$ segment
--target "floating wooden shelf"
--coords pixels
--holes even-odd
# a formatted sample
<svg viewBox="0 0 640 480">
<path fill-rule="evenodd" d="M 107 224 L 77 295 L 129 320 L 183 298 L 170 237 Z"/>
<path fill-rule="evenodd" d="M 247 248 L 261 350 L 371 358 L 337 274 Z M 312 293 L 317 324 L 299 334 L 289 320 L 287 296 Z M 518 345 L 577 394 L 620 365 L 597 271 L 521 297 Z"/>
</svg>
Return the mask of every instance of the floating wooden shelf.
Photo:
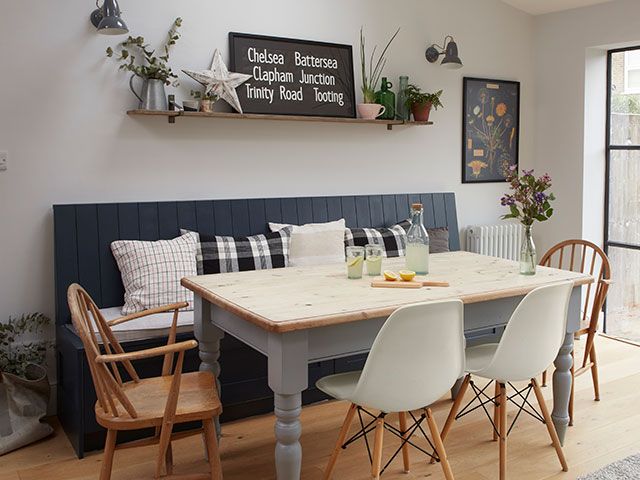
<svg viewBox="0 0 640 480">
<path fill-rule="evenodd" d="M 220 112 L 206 113 L 202 112 L 166 111 L 140 110 L 131 110 L 126 113 L 131 116 L 163 116 L 168 118 L 169 123 L 175 123 L 176 117 L 203 118 L 234 119 L 245 120 L 263 120 L 282 121 L 305 122 L 337 123 L 352 124 L 367 124 L 386 125 L 388 130 L 391 130 L 393 126 L 411 126 L 432 125 L 434 122 L 421 122 L 397 120 L 369 120 L 357 118 L 324 117 L 312 116 L 277 115 L 265 114 L 244 114 Z"/>
</svg>

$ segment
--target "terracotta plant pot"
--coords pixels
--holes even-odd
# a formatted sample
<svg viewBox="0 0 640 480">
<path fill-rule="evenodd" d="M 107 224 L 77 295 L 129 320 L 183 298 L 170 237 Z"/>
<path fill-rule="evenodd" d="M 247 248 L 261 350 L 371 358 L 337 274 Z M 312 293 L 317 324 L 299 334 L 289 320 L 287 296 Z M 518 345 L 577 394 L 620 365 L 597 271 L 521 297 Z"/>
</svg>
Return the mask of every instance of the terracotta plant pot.
<svg viewBox="0 0 640 480">
<path fill-rule="evenodd" d="M 431 103 L 427 103 L 423 104 L 412 104 L 411 111 L 414 117 L 414 120 L 418 122 L 428 122 L 432 105 Z"/>
</svg>

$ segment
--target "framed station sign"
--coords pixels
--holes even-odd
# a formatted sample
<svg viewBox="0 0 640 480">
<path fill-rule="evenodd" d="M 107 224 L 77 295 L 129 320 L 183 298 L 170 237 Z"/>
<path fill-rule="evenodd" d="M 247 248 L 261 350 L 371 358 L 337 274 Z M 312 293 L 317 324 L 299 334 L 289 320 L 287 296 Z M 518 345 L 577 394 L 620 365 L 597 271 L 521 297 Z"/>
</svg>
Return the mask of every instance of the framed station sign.
<svg viewBox="0 0 640 480">
<path fill-rule="evenodd" d="M 253 77 L 237 88 L 237 93 L 245 113 L 355 118 L 356 110 L 352 46 L 346 45 L 239 33 L 231 32 L 229 36 L 230 48 L 230 71 L 248 74 Z"/>
</svg>

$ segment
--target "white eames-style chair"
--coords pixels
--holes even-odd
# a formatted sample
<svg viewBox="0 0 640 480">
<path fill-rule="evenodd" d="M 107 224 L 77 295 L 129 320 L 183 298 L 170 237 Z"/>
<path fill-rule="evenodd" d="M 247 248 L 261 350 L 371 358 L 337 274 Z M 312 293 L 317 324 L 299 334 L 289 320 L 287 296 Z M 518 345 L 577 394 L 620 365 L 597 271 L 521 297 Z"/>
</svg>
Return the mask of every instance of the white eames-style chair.
<svg viewBox="0 0 640 480">
<path fill-rule="evenodd" d="M 569 471 L 560 442 L 539 385 L 536 379 L 555 359 L 565 337 L 569 301 L 573 285 L 570 281 L 537 288 L 526 295 L 512 315 L 499 344 L 485 344 L 466 349 L 466 375 L 441 434 L 444 441 L 454 421 L 481 406 L 493 424 L 494 441 L 499 439 L 500 455 L 500 480 L 506 479 L 507 437 L 521 413 L 527 413 L 545 424 L 564 472 Z M 514 404 L 519 408 L 511 426 L 507 427 L 507 402 Z M 476 396 L 458 413 L 465 393 L 470 385 Z M 484 388 L 476 387 L 471 375 L 491 380 Z M 528 400 L 532 390 L 535 394 L 540 409 L 539 413 Z M 484 392 L 495 381 L 495 397 L 491 397 Z M 529 381 L 525 388 L 516 388 L 512 382 Z M 493 420 L 486 407 L 487 403 L 494 405 Z M 507 384 L 515 390 L 513 396 L 507 397 Z M 473 406 L 477 400 L 481 403 L 477 406 Z"/>
<path fill-rule="evenodd" d="M 453 480 L 453 476 L 438 429 L 429 406 L 448 392 L 457 379 L 463 375 L 464 363 L 463 304 L 458 300 L 416 304 L 400 308 L 389 317 L 376 337 L 363 370 L 324 377 L 315 384 L 320 390 L 337 399 L 349 401 L 350 405 L 335 447 L 325 471 L 324 479 L 331 478 L 340 451 L 354 441 L 364 438 L 372 465 L 371 472 L 372 478 L 377 479 L 397 455 L 402 452 L 404 471 L 409 472 L 409 445 L 413 446 L 440 462 L 447 480 Z M 400 445 L 389 461 L 382 465 L 383 434 L 385 429 L 400 438 Z M 418 432 L 422 433 L 433 451 L 433 455 L 415 443 L 411 437 Z M 361 428 L 355 435 L 347 439 L 351 424 L 357 414 Z M 388 422 L 388 414 L 398 413 L 399 421 L 398 427 Z M 374 431 L 373 453 L 371 451 L 367 434 Z M 426 420 L 432 440 L 427 435 L 422 425 Z M 411 425 L 407 426 L 408 415 L 412 420 Z M 363 414 L 370 419 L 363 421 Z"/>
</svg>

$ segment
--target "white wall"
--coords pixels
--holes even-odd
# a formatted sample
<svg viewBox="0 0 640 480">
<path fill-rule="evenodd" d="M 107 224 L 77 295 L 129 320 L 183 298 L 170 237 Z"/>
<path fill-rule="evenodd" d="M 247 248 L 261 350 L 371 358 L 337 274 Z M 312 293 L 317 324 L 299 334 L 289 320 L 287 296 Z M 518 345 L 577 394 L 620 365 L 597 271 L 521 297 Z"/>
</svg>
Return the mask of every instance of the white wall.
<svg viewBox="0 0 640 480">
<path fill-rule="evenodd" d="M 364 25 L 371 42 L 382 44 L 398 25 L 403 29 L 391 51 L 386 73 L 392 80 L 402 73 L 429 90 L 444 88 L 445 109 L 434 113 L 435 126 L 386 131 L 383 127 L 324 124 L 181 120 L 171 127 L 164 119 L 128 118 L 124 112 L 136 104 L 126 85 L 128 79 L 113 61 L 104 58 L 104 49 L 121 39 L 97 35 L 87 19 L 94 2 L 79 0 L 51 2 L 25 0 L 4 4 L 0 21 L 0 150 L 10 151 L 9 170 L 0 174 L 0 321 L 20 312 L 41 311 L 53 315 L 53 258 L 51 205 L 58 203 L 99 202 L 405 192 L 410 191 L 456 191 L 460 225 L 479 222 L 495 222 L 502 211 L 498 199 L 505 185 L 460 185 L 460 164 L 462 75 L 521 80 L 522 84 L 521 160 L 524 166 L 532 162 L 534 121 L 533 72 L 533 18 L 496 0 L 405 0 L 391 3 L 379 0 L 327 0 L 320 2 L 294 0 L 227 2 L 192 0 L 161 2 L 154 0 L 121 0 L 124 16 L 133 34 L 141 34 L 158 45 L 176 15 L 184 18 L 183 36 L 170 60 L 175 69 L 208 67 L 213 50 L 218 46 L 227 57 L 227 32 L 236 31 L 352 44 L 357 47 L 359 26 Z M 454 34 L 466 68 L 451 72 L 424 61 L 426 43 L 441 42 L 446 34 Z M 194 84 L 183 77 L 182 98 Z"/>
<path fill-rule="evenodd" d="M 537 17 L 535 23 L 535 85 L 536 111 L 535 166 L 537 170 L 551 173 L 555 181 L 555 191 L 558 197 L 554 217 L 537 229 L 537 241 L 541 252 L 557 242 L 569 238 L 586 238 L 601 244 L 603 236 L 604 175 L 605 155 L 606 49 L 615 47 L 640 44 L 640 3 L 636 0 L 617 0 L 609 3 Z"/>
</svg>

